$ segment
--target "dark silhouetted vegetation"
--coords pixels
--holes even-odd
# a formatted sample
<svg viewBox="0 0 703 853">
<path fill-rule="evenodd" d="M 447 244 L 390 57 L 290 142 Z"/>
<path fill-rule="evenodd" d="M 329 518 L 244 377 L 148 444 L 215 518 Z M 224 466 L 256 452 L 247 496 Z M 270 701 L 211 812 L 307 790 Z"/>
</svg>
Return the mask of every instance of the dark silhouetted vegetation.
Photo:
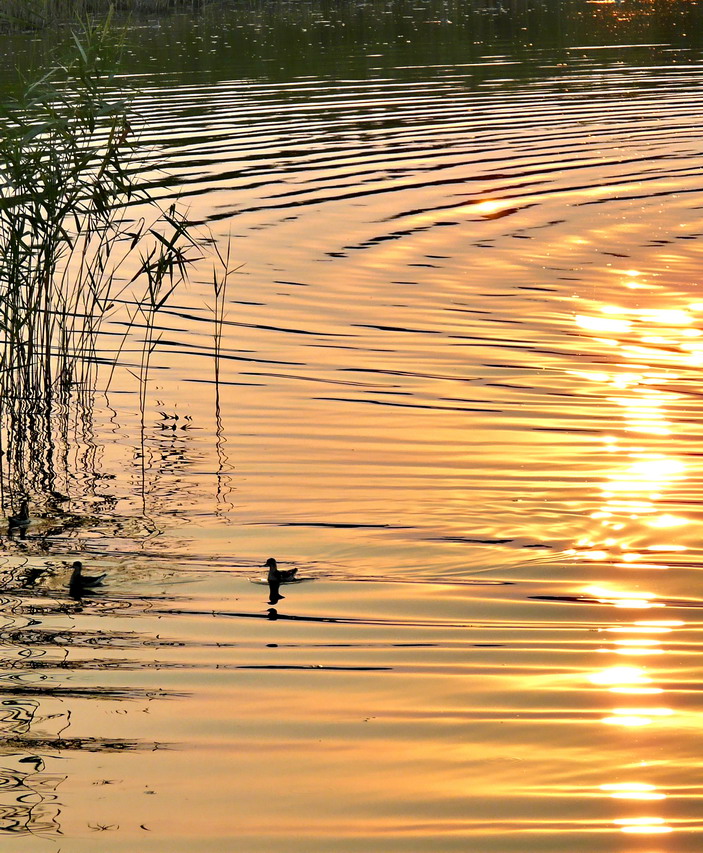
<svg viewBox="0 0 703 853">
<path fill-rule="evenodd" d="M 16 102 L 4 105 L 0 113 L 0 484 L 3 509 L 16 512 L 25 501 L 56 494 L 55 467 L 57 440 L 65 445 L 71 409 L 76 403 L 89 413 L 101 363 L 106 365 L 107 383 L 122 348 L 102 356 L 96 343 L 104 320 L 119 311 L 128 330 L 135 323 L 147 328 L 184 276 L 197 244 L 174 206 L 163 212 L 138 184 L 137 149 L 130 121 L 130 101 L 114 79 L 114 49 L 109 16 L 101 26 L 88 26 L 74 39 L 75 57 L 70 64 L 55 67 L 30 85 Z M 138 377 L 144 396 L 150 357 L 157 340 L 152 330 L 147 336 Z"/>
<path fill-rule="evenodd" d="M 153 13 L 186 8 L 197 9 L 202 7 L 204 0 L 0 0 L 0 25 L 13 29 L 40 29 L 62 21 L 70 21 L 93 14 L 109 14 L 111 10 L 139 13 Z"/>
</svg>

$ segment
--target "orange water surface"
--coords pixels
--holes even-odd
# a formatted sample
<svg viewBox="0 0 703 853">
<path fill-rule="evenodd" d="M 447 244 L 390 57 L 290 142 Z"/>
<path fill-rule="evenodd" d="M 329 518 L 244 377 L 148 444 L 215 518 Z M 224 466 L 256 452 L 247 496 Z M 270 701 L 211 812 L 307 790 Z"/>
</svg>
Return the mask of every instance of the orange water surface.
<svg viewBox="0 0 703 853">
<path fill-rule="evenodd" d="M 138 326 L 118 349 L 125 325 L 119 313 L 104 327 L 99 357 L 118 364 L 108 393 L 97 392 L 88 419 L 78 416 L 56 477 L 74 512 L 91 522 L 57 534 L 39 510 L 25 541 L 3 545 L 0 808 L 0 851 L 264 853 L 693 853 L 703 848 L 701 716 L 703 419 L 703 189 L 700 120 L 703 109 L 703 18 L 696 5 L 621 4 L 471 5 L 428 3 L 274 5 L 131 21 L 124 77 L 137 84 L 144 175 L 166 204 L 177 199 L 199 230 L 230 249 L 237 267 L 228 284 L 219 378 L 215 384 L 210 258 L 160 312 L 142 441 L 136 370 L 141 344 Z M 70 598 L 61 561 L 79 559 L 108 578 L 90 597 Z M 301 578 L 272 602 L 261 565 L 271 555 Z M 28 566 L 50 569 L 31 586 L 20 582 Z"/>
</svg>

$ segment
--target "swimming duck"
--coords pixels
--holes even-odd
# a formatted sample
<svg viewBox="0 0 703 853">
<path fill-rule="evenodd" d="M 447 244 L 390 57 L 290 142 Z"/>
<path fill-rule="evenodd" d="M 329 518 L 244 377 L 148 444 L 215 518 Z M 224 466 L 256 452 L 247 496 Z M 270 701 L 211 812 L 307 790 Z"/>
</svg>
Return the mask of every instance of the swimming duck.
<svg viewBox="0 0 703 853">
<path fill-rule="evenodd" d="M 82 574 L 82 563 L 79 561 L 74 561 L 72 565 L 72 573 L 69 582 L 69 590 L 72 594 L 79 593 L 87 589 L 100 585 L 106 576 L 106 573 L 96 576 L 89 576 Z"/>
<path fill-rule="evenodd" d="M 286 570 L 282 570 L 278 569 L 276 560 L 273 558 L 269 558 L 264 565 L 264 566 L 269 568 L 267 580 L 271 584 L 275 584 L 288 582 L 293 580 L 297 572 L 297 568 Z"/>
<path fill-rule="evenodd" d="M 8 533 L 9 533 L 15 530 L 26 531 L 30 524 L 31 520 L 28 507 L 28 502 L 25 498 L 21 503 L 19 513 L 15 515 L 8 516 Z"/>
</svg>

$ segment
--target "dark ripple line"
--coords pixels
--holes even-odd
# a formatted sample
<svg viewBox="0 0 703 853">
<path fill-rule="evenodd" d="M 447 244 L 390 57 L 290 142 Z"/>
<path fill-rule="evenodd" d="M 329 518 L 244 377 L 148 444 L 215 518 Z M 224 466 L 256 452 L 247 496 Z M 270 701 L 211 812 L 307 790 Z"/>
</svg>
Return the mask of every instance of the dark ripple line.
<svg viewBox="0 0 703 853">
<path fill-rule="evenodd" d="M 294 671 L 299 670 L 308 671 L 312 670 L 319 671 L 365 672 L 384 671 L 392 671 L 394 667 L 386 666 L 354 666 L 313 664 L 307 665 L 286 665 L 282 664 L 278 665 L 255 665 L 240 665 L 235 668 L 239 670 L 290 670 Z"/>
<path fill-rule="evenodd" d="M 380 406 L 445 411 L 455 411 L 459 412 L 463 411 L 489 413 L 503 413 L 502 409 L 476 407 L 444 406 L 433 404 L 425 404 L 396 402 L 384 400 L 373 400 L 353 398 L 316 397 L 312 399 L 323 401 L 357 403 Z"/>
</svg>

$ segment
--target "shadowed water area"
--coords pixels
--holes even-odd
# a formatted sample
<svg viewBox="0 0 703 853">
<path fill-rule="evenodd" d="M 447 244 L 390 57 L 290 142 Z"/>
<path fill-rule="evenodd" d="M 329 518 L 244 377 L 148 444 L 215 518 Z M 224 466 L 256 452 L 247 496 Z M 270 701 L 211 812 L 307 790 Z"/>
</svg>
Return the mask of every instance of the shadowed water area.
<svg viewBox="0 0 703 853">
<path fill-rule="evenodd" d="M 25 537 L 4 537 L 0 601 L 0 849 L 16 851 L 191 851 L 567 853 L 692 853 L 702 848 L 701 720 L 703 417 L 702 171 L 703 11 L 696 3 L 408 3 L 244 5 L 131 21 L 123 69 L 138 91 L 139 134 L 149 150 L 143 176 L 166 205 L 177 199 L 222 247 L 230 240 L 237 269 L 228 284 L 218 384 L 213 373 L 212 289 L 207 261 L 160 313 L 142 441 L 138 382 L 139 330 L 120 346 L 126 325 L 119 313 L 103 326 L 97 360 L 117 364 L 110 392 L 82 402 L 58 436 L 52 487 L 63 496 L 61 525 L 39 500 Z M 73 559 L 108 577 L 92 594 L 71 596 L 66 586 Z M 270 600 L 262 564 L 271 555 L 300 578 Z M 31 36 L 4 36 L 6 69 L 36 50 Z"/>
</svg>

